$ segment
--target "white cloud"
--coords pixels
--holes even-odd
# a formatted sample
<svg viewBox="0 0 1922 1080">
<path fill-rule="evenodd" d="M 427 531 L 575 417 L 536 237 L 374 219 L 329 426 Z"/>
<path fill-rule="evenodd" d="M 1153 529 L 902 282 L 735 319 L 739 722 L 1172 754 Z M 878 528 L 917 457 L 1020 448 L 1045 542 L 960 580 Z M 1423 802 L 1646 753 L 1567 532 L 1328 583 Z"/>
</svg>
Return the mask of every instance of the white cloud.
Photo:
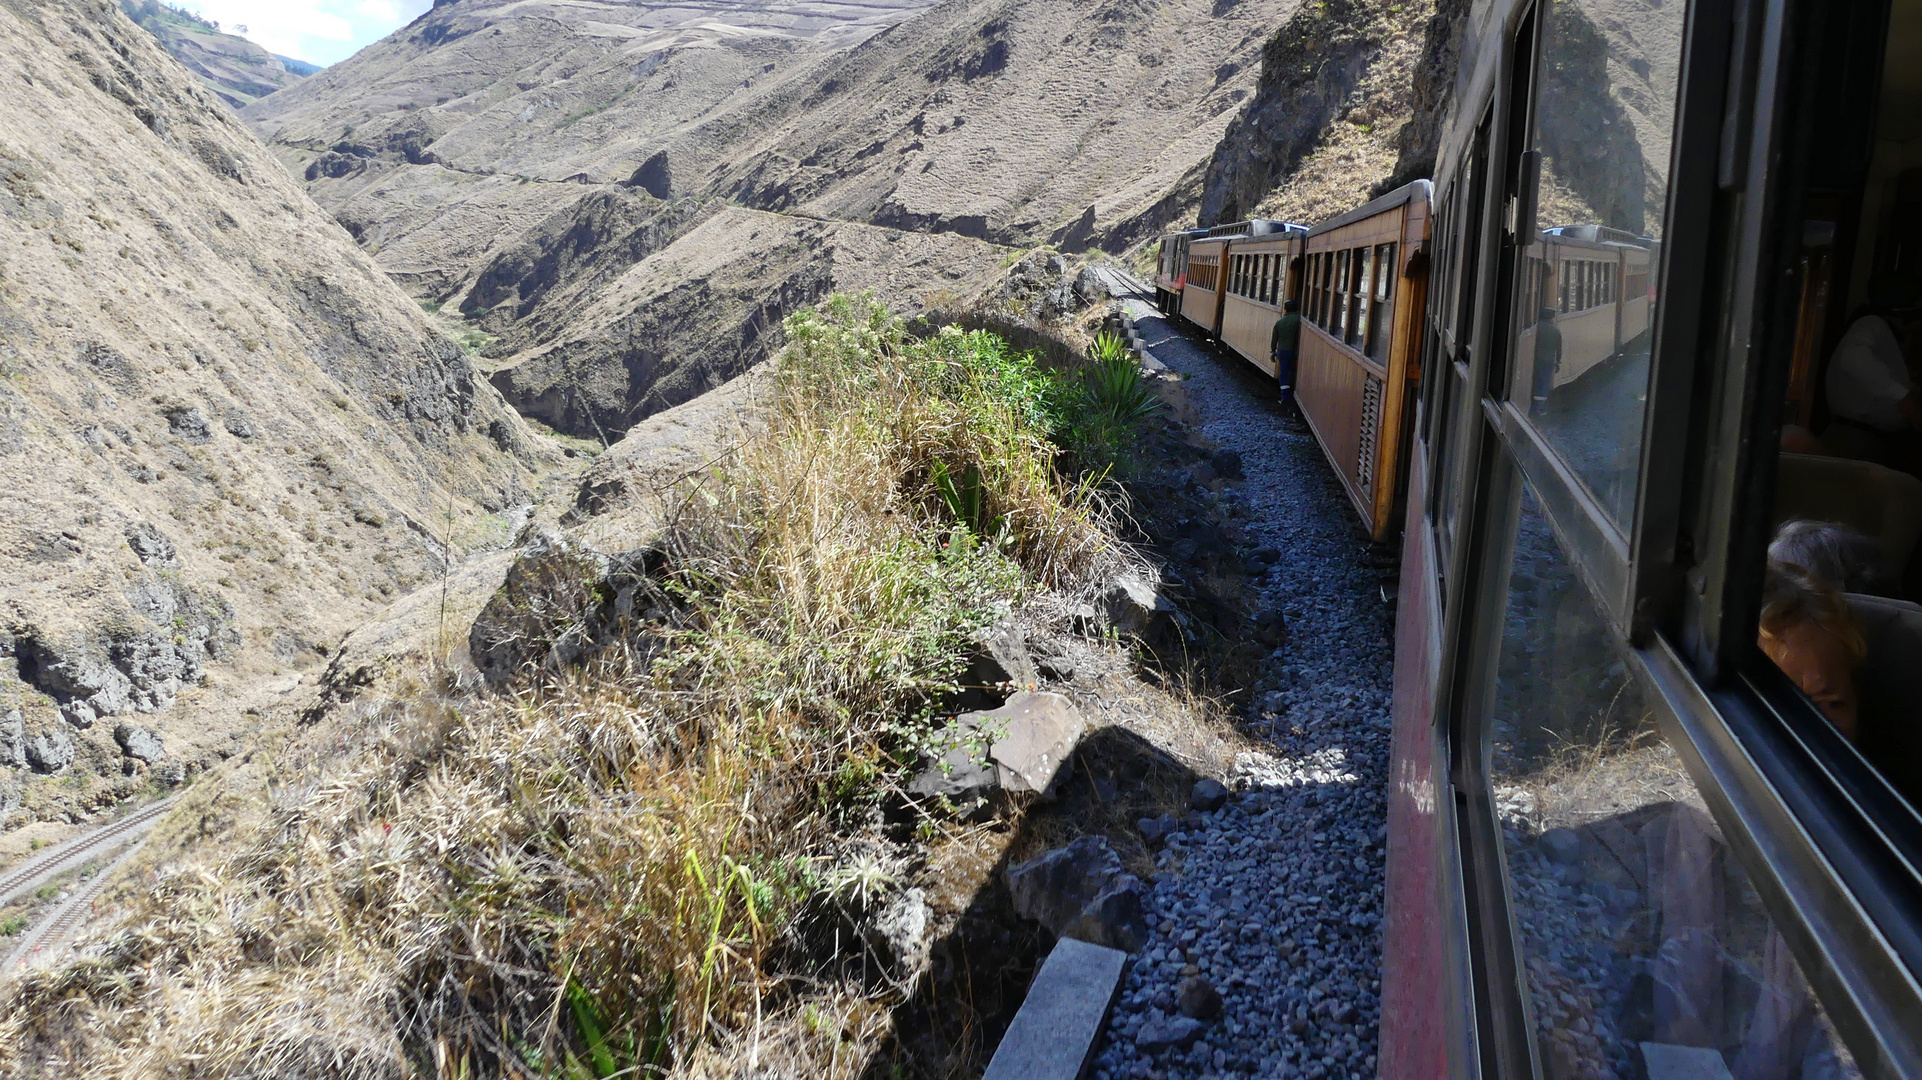
<svg viewBox="0 0 1922 1080">
<path fill-rule="evenodd" d="M 205 17 L 219 22 L 226 32 L 238 32 L 237 27 L 246 26 L 246 37 L 272 52 L 323 65 L 335 63 L 402 26 L 430 8 L 432 0 L 185 0 L 183 6 L 193 8 Z"/>
</svg>

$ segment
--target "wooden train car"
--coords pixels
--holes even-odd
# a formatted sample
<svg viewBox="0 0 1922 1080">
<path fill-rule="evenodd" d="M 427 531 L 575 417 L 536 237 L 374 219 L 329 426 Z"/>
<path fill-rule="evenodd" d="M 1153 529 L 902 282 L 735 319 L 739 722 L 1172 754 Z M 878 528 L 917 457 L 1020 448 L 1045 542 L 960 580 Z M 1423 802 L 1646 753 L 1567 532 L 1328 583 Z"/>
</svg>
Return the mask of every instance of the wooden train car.
<svg viewBox="0 0 1922 1080">
<path fill-rule="evenodd" d="M 1186 282 L 1180 296 L 1179 315 L 1211 336 L 1215 333 L 1221 310 L 1220 278 L 1227 249 L 1232 238 L 1227 236 L 1207 236 L 1192 240 L 1189 245 Z"/>
<path fill-rule="evenodd" d="M 1208 229 L 1191 229 L 1161 235 L 1154 287 L 1157 308 L 1165 314 L 1172 315 L 1179 313 L 1181 296 L 1186 282 L 1189 244 L 1194 240 L 1208 235 Z"/>
<path fill-rule="evenodd" d="M 1303 238 L 1308 227 L 1289 224 L 1279 231 L 1237 239 L 1228 253 L 1228 275 L 1223 297 L 1218 335 L 1223 344 L 1271 377 L 1277 374 L 1269 349 L 1273 326 L 1281 316 L 1283 302 L 1296 297 Z"/>
<path fill-rule="evenodd" d="M 1302 241 L 1303 270 L 1300 293 L 1303 320 L 1295 392 L 1303 414 L 1373 538 L 1383 540 L 1398 526 L 1405 477 L 1409 408 L 1421 372 L 1431 188 L 1427 181 L 1415 181 L 1311 229 Z"/>
<path fill-rule="evenodd" d="M 1239 253 L 1246 245 L 1271 242 L 1277 235 L 1302 232 L 1304 227 L 1284 222 L 1265 219 L 1252 219 L 1214 226 L 1204 236 L 1191 239 L 1188 244 L 1188 273 L 1178 310 L 1183 318 L 1212 337 L 1219 337 L 1223 329 L 1224 304 L 1231 272 L 1236 268 L 1230 261 L 1230 247 Z"/>
</svg>

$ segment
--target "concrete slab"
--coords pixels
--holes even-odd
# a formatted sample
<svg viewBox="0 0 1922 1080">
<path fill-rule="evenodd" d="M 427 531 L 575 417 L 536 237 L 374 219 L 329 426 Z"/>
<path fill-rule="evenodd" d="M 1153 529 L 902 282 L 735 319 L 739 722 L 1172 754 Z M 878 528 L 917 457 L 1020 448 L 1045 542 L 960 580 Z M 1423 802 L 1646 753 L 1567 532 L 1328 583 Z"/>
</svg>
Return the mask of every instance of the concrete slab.
<svg viewBox="0 0 1922 1080">
<path fill-rule="evenodd" d="M 986 1070 L 982 1080 L 1081 1080 L 1086 1071 L 1096 1042 L 1119 987 L 1128 957 L 1127 953 L 1065 937 L 1059 940 L 1036 976 L 1023 1003 Z"/>
<path fill-rule="evenodd" d="M 1650 1080 L 1732 1080 L 1732 1075 L 1721 1053 L 1714 1049 L 1643 1041 L 1640 1045 Z"/>
</svg>

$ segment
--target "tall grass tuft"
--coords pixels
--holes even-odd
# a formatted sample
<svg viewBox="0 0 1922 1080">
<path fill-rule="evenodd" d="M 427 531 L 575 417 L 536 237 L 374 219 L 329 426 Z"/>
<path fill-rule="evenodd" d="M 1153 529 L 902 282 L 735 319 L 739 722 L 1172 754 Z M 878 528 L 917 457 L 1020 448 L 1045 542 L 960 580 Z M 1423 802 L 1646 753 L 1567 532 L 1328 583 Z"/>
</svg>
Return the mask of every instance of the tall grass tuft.
<svg viewBox="0 0 1922 1080">
<path fill-rule="evenodd" d="M 799 911 L 859 880 L 864 893 L 893 887 L 888 877 L 837 869 L 834 854 L 904 769 L 962 668 L 972 636 L 1007 610 L 1080 595 L 1134 558 L 1115 540 L 1095 485 L 1064 480 L 1055 470 L 1063 382 L 991 334 L 950 329 L 917 339 L 871 299 L 838 297 L 788 320 L 773 416 L 765 432 L 678 493 L 654 600 L 675 614 L 639 628 L 656 647 L 607 653 L 590 665 L 488 696 L 444 668 L 336 717 L 307 738 L 367 748 L 279 782 L 259 826 L 231 849 L 172 867 L 140 891 L 123 920 L 79 961 L 17 978 L 0 1013 L 0 1073 L 62 1056 L 97 1076 L 627 1076 L 738 1073 L 854 1077 L 888 1025 L 884 993 L 783 969 Z"/>
</svg>

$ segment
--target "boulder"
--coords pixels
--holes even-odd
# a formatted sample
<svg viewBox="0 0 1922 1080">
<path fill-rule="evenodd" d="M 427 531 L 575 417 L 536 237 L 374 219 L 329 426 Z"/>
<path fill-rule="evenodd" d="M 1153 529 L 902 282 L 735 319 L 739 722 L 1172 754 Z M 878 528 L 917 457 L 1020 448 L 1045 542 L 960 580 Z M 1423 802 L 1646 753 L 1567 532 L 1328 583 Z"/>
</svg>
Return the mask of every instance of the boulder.
<svg viewBox="0 0 1922 1080">
<path fill-rule="evenodd" d="M 907 981 L 925 970 L 929 962 L 932 913 L 924 891 L 917 887 L 894 893 L 866 928 L 866 937 L 870 948 L 897 980 Z"/>
<path fill-rule="evenodd" d="M 1073 660 L 1064 656 L 1047 656 L 1037 660 L 1036 667 L 1039 674 L 1054 681 L 1063 683 L 1072 682 L 1076 677 L 1078 670 Z"/>
<path fill-rule="evenodd" d="M 75 757 L 75 745 L 72 737 L 67 731 L 57 727 L 27 738 L 25 750 L 28 763 L 33 770 L 45 774 L 56 773 L 70 765 Z"/>
<path fill-rule="evenodd" d="M 1039 922 L 1053 934 L 1131 952 L 1136 951 L 1149 937 L 1143 901 L 1144 888 L 1140 880 L 1125 871 L 1120 859 L 1103 837 L 1086 836 L 1007 870 L 1007 881 L 1018 916 Z"/>
<path fill-rule="evenodd" d="M 1581 861 L 1582 841 L 1578 834 L 1568 828 L 1556 828 L 1544 832 L 1537 842 L 1538 848 L 1544 856 L 1554 862 L 1567 866 L 1571 866 Z"/>
<path fill-rule="evenodd" d="M 1244 478 L 1242 457 L 1238 452 L 1228 449 L 1216 451 L 1212 460 L 1215 471 L 1224 479 L 1237 480 Z"/>
<path fill-rule="evenodd" d="M 963 707 L 988 708 L 1001 704 L 1010 691 L 1031 688 L 1040 682 L 1040 676 L 1026 646 L 1025 638 L 1018 627 L 1004 621 L 983 631 L 976 637 L 976 648 L 968 668 L 960 680 L 963 688 L 961 703 Z"/>
<path fill-rule="evenodd" d="M 1000 786 L 1010 791 L 1051 795 L 1061 772 L 1086 729 L 1086 722 L 1069 698 L 1057 693 L 1024 691 L 1013 695 L 998 709 L 973 715 L 993 737 L 988 756 L 996 764 Z"/>
<path fill-rule="evenodd" d="M 1160 595 L 1152 585 L 1138 577 L 1126 576 L 1112 582 L 1102 590 L 1097 601 L 1097 609 L 1105 627 L 1119 635 L 1146 638 L 1154 636 L 1171 619 L 1175 609 L 1171 601 Z"/>
<path fill-rule="evenodd" d="M 591 550 L 537 525 L 528 525 L 519 536 L 517 554 L 502 583 L 469 627 L 469 656 L 490 686 L 528 672 L 561 670 L 587 658 L 624 633 L 639 630 L 637 623 L 660 621 L 668 616 L 646 597 L 649 574 L 660 564 L 660 552 L 647 547 L 610 555 Z M 645 652 L 650 642 L 638 635 L 630 644 Z"/>
<path fill-rule="evenodd" d="M 115 727 L 114 738 L 126 756 L 149 765 L 159 761 L 165 754 L 162 740 L 157 731 L 123 722 Z"/>
<path fill-rule="evenodd" d="M 1191 805 L 1198 811 L 1211 812 L 1219 809 L 1225 805 L 1229 794 L 1227 788 L 1220 782 L 1211 778 L 1205 778 L 1195 783 L 1191 791 Z"/>
<path fill-rule="evenodd" d="M 947 798 L 964 817 L 978 817 L 990 808 L 991 799 L 1000 786 L 997 768 L 988 758 L 988 736 L 982 732 L 980 719 L 976 717 L 962 718 L 936 736 L 934 757 L 908 784 L 909 793 L 922 798 Z"/>
<path fill-rule="evenodd" d="M 19 769 L 27 767 L 26 738 L 22 716 L 18 709 L 12 709 L 0 715 L 0 767 Z"/>
</svg>

